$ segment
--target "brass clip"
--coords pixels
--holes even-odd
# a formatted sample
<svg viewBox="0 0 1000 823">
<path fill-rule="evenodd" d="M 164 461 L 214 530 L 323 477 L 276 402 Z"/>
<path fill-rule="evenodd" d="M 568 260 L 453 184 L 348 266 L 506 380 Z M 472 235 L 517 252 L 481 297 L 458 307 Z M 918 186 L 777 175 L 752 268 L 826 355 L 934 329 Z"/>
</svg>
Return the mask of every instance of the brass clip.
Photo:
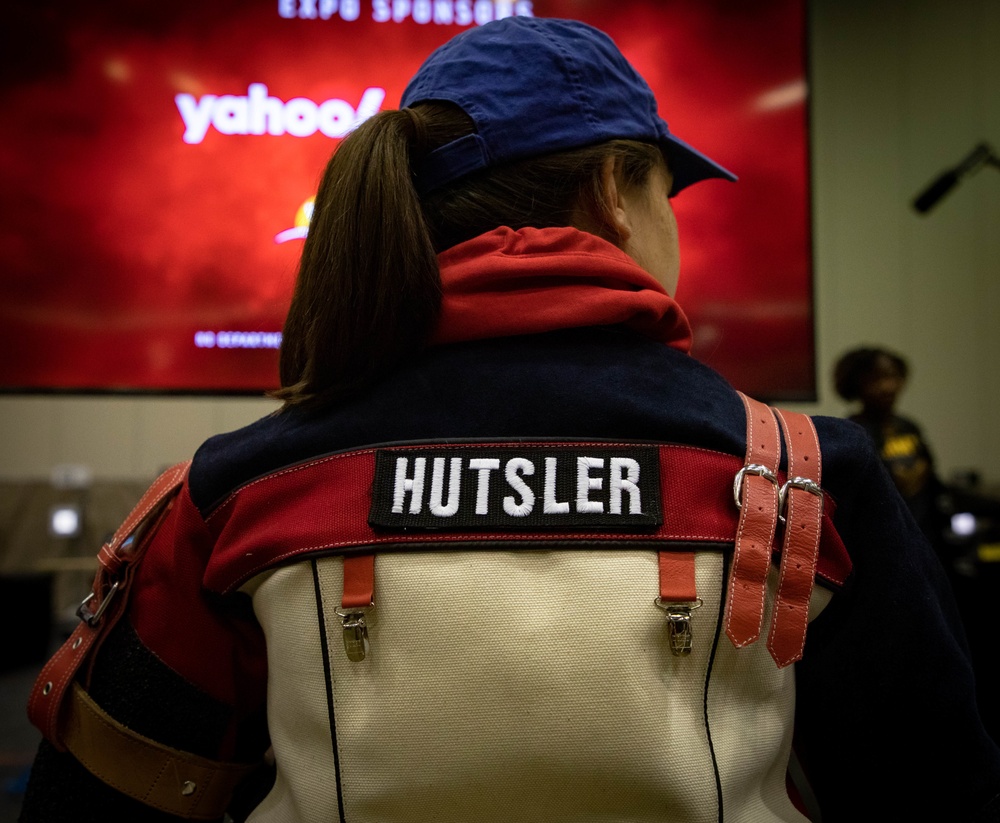
<svg viewBox="0 0 1000 823">
<path fill-rule="evenodd" d="M 337 614 L 343 618 L 343 638 L 346 655 L 353 662 L 358 662 L 364 660 L 368 653 L 370 647 L 365 612 L 361 611 L 342 611 L 338 610 Z"/>
</svg>

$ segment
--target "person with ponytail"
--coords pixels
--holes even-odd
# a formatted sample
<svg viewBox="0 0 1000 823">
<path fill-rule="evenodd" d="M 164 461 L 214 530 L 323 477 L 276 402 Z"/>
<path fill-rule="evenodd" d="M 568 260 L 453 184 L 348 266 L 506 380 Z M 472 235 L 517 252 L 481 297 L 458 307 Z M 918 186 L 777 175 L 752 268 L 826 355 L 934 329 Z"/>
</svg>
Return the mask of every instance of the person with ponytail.
<svg viewBox="0 0 1000 823">
<path fill-rule="evenodd" d="M 282 388 L 274 395 L 289 405 L 312 405 L 347 397 L 380 378 L 432 339 L 441 316 L 442 286 L 438 255 L 502 226 L 511 230 L 578 227 L 617 245 L 624 239 L 610 200 L 619 187 L 624 195 L 640 192 L 653 172 L 669 176 L 664 149 L 654 143 L 617 139 L 537 157 L 522 158 L 428 192 L 415 174 L 425 158 L 440 148 L 475 136 L 473 122 L 456 105 L 430 101 L 397 111 L 384 111 L 364 123 L 330 159 L 319 189 L 280 352 Z M 666 198 L 656 205 L 669 212 Z M 709 167 L 715 177 L 728 174 Z M 673 232 L 663 242 L 677 242 Z"/>
<path fill-rule="evenodd" d="M 209 439 L 102 552 L 102 570 L 79 631 L 40 676 L 31 704 L 45 733 L 29 783 L 23 822 L 247 820 L 257 823 L 570 823 L 727 820 L 742 823 L 889 820 L 1000 821 L 1000 752 L 980 723 L 966 644 L 946 579 L 861 429 L 844 421 L 774 411 L 746 397 L 689 354 L 692 328 L 674 296 L 682 269 L 672 200 L 691 186 L 735 182 L 735 175 L 675 136 L 648 86 L 607 35 L 575 20 L 513 17 L 466 30 L 432 53 L 412 78 L 397 109 L 372 116 L 338 145 L 322 177 L 283 334 L 278 411 L 247 427 Z"/>
</svg>

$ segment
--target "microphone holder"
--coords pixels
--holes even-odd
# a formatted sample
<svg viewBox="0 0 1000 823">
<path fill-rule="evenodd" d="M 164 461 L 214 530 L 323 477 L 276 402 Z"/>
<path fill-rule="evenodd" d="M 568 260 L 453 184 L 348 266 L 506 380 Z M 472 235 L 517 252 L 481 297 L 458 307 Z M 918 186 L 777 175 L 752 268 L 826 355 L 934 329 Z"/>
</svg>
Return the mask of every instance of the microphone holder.
<svg viewBox="0 0 1000 823">
<path fill-rule="evenodd" d="M 918 213 L 925 214 L 931 210 L 962 178 L 978 171 L 985 166 L 990 165 L 1000 169 L 1000 160 L 989 144 L 984 142 L 977 145 L 957 166 L 944 172 L 932 181 L 913 201 L 913 207 Z"/>
</svg>

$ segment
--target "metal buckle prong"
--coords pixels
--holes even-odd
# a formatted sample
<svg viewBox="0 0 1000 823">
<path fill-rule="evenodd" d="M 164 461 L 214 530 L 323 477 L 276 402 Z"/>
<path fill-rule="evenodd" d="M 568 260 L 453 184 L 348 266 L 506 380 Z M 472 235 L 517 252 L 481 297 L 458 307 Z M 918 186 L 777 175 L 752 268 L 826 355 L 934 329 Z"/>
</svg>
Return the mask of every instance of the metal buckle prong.
<svg viewBox="0 0 1000 823">
<path fill-rule="evenodd" d="M 761 476 L 772 483 L 777 490 L 778 486 L 777 478 L 766 466 L 751 463 L 746 465 L 737 472 L 734 479 L 734 498 L 737 509 L 741 509 L 742 505 L 741 498 L 744 477 L 748 474 Z"/>
<path fill-rule="evenodd" d="M 96 595 L 92 592 L 81 602 L 76 612 L 78 617 L 92 627 L 98 623 L 119 588 L 119 582 L 115 581 L 102 601 L 93 615 L 86 610 L 87 605 Z"/>
</svg>

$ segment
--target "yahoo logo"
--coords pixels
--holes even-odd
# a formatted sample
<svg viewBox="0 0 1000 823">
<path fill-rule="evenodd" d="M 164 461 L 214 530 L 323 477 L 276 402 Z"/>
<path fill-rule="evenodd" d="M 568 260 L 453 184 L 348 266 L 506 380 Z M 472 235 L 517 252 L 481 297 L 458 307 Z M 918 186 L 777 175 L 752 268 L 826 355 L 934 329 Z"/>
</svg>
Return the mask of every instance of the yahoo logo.
<svg viewBox="0 0 1000 823">
<path fill-rule="evenodd" d="M 330 99 L 320 103 L 304 98 L 295 98 L 285 102 L 276 97 L 269 96 L 267 86 L 261 83 L 251 83 L 246 96 L 206 94 L 197 99 L 191 94 L 182 93 L 175 96 L 175 102 L 185 126 L 184 141 L 192 145 L 202 142 L 210 126 L 225 135 L 279 135 L 288 134 L 298 137 L 309 137 L 318 131 L 331 138 L 340 138 L 379 111 L 386 93 L 382 88 L 372 87 L 365 90 L 357 107 L 342 99 Z"/>
</svg>

